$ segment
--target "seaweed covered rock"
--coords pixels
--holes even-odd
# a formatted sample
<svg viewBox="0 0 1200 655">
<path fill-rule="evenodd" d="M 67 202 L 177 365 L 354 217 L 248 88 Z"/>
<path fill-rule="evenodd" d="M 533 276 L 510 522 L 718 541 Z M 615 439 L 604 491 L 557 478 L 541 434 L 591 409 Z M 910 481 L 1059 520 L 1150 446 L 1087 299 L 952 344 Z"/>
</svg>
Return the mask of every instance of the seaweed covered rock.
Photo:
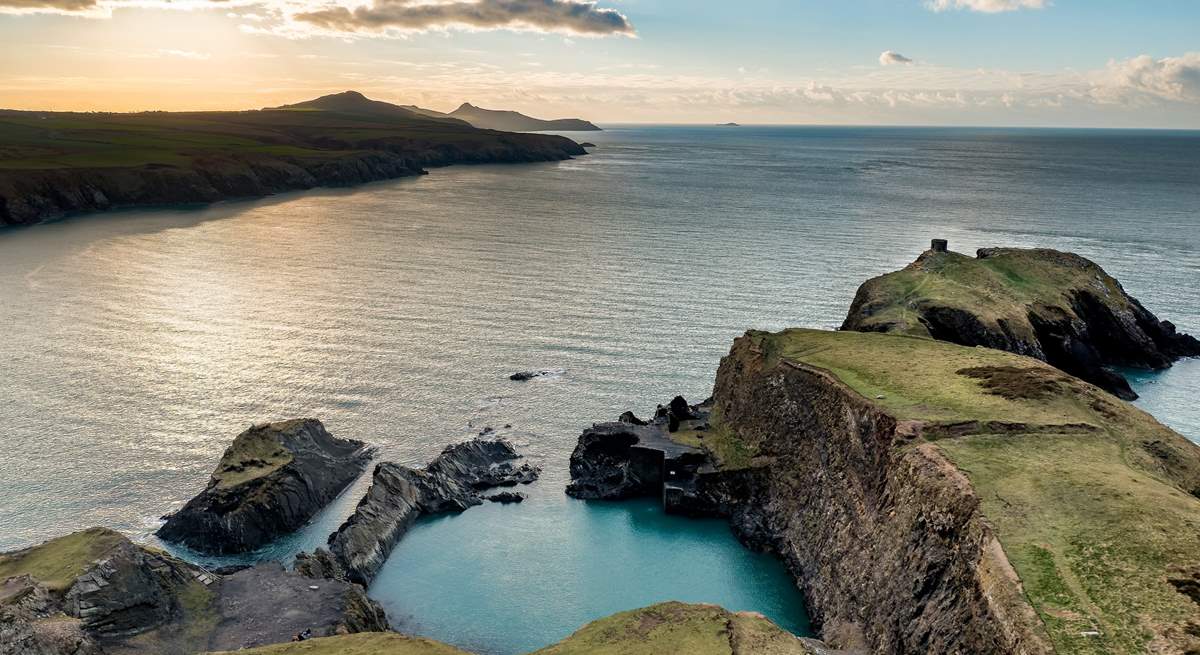
<svg viewBox="0 0 1200 655">
<path fill-rule="evenodd" d="M 169 518 L 156 534 L 166 541 L 177 542 L 199 552 L 209 554 L 229 554 L 251 551 L 301 527 L 357 477 L 370 460 L 371 452 L 361 441 L 334 438 L 317 419 L 295 419 L 253 426 L 239 435 L 225 452 L 205 489 Z"/>
<path fill-rule="evenodd" d="M 392 549 L 417 517 L 423 515 L 461 511 L 484 502 L 479 491 L 493 487 L 532 483 L 540 472 L 535 466 L 517 463 L 521 457 L 508 441 L 477 439 L 448 447 L 423 470 L 388 462 L 378 464 L 373 474 L 372 484 L 354 512 L 329 539 L 329 548 L 346 579 L 367 587 L 386 560 Z M 314 570 L 325 570 L 331 567 L 308 560 L 305 566 Z"/>
<path fill-rule="evenodd" d="M 983 346 L 1035 357 L 1126 399 L 1137 398 L 1126 380 L 1111 367 L 1164 369 L 1181 357 L 1200 356 L 1200 341 L 1179 332 L 1170 321 L 1160 321 L 1097 264 L 1074 254 L 1045 249 L 980 248 L 975 258 L 944 250 L 930 249 L 906 268 L 866 281 L 859 289 L 841 329 L 846 330 L 893 333 L 927 337 L 968 346 Z"/>
</svg>

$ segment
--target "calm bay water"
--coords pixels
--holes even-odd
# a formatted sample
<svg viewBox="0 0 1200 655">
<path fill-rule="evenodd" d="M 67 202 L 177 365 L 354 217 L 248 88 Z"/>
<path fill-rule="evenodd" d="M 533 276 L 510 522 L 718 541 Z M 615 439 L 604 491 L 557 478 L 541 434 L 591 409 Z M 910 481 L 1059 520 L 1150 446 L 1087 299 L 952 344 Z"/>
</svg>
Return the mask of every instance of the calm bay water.
<svg viewBox="0 0 1200 655">
<path fill-rule="evenodd" d="M 582 427 L 632 408 L 642 413 L 679 392 L 696 401 L 708 395 L 719 358 L 744 329 L 837 326 L 861 280 L 905 265 L 938 236 L 962 252 L 996 244 L 1070 249 L 1099 261 L 1154 312 L 1200 334 L 1200 133 L 919 129 L 630 127 L 579 136 L 599 145 L 590 157 L 556 164 L 449 168 L 421 178 L 190 210 L 127 211 L 0 233 L 0 427 L 0 550 L 25 545 L 74 529 L 102 523 L 147 540 L 159 517 L 199 491 L 227 442 L 252 422 L 299 415 L 320 417 L 335 434 L 377 443 L 383 458 L 420 466 L 447 444 L 493 425 L 546 470 L 522 506 L 482 506 L 459 516 L 423 521 L 400 546 L 372 590 L 400 627 L 490 653 L 519 653 L 560 638 L 590 618 L 673 597 L 760 611 L 798 632 L 806 628 L 801 602 L 775 561 L 744 551 L 719 522 L 691 522 L 663 516 L 646 503 L 588 504 L 565 498 L 566 460 Z M 1141 406 L 1192 439 L 1200 439 L 1200 362 L 1188 361 L 1163 374 L 1137 376 Z M 283 557 L 321 542 L 358 501 L 365 478 L 307 530 L 262 555 Z M 506 375 L 527 368 L 564 369 L 558 378 L 518 384 Z"/>
</svg>

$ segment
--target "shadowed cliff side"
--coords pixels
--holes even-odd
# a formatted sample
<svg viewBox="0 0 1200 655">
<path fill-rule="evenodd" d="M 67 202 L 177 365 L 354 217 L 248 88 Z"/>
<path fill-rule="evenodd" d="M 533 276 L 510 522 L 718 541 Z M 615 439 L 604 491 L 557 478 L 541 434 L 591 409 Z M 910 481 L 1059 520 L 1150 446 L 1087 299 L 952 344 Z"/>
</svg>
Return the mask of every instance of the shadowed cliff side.
<svg viewBox="0 0 1200 655">
<path fill-rule="evenodd" d="M 976 259 L 945 250 L 945 242 L 939 241 L 905 269 L 868 280 L 859 289 L 841 329 L 924 336 L 968 346 L 979 345 L 1036 357 L 1128 400 L 1137 398 L 1125 379 L 1109 367 L 1163 369 L 1181 357 L 1200 356 L 1200 341 L 1177 332 L 1173 323 L 1158 320 L 1098 265 L 1078 255 L 1045 249 L 992 248 L 979 250 Z"/>
<path fill-rule="evenodd" d="M 335 438 L 317 419 L 294 419 L 253 426 L 238 436 L 223 455 L 204 490 L 178 511 L 170 515 L 156 534 L 165 541 L 178 542 L 201 553 L 216 554 L 240 553 L 256 549 L 302 526 L 358 477 L 371 458 L 371 450 L 359 441 Z"/>
</svg>

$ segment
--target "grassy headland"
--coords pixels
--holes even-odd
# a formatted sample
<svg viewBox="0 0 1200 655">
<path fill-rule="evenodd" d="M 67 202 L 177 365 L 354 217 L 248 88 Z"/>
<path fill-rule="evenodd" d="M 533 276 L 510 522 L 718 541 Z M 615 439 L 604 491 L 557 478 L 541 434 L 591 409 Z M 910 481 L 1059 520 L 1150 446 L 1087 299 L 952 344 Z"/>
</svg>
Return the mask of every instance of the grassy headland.
<svg viewBox="0 0 1200 655">
<path fill-rule="evenodd" d="M 921 338 L 866 333 L 790 330 L 775 334 L 751 333 L 770 362 L 789 361 L 821 369 L 899 420 L 918 422 L 925 438 L 899 447 L 908 448 L 930 440 L 969 478 L 1032 604 L 1059 653 L 1171 652 L 1199 628 L 1197 601 L 1180 591 L 1198 573 L 1200 541 L 1200 448 L 1129 404 L 1037 360 L 990 349 L 965 347 Z"/>
<path fill-rule="evenodd" d="M 338 185 L 422 173 L 422 167 L 457 163 L 547 161 L 586 153 L 571 140 L 553 135 L 518 134 L 477 129 L 460 120 L 426 116 L 348 92 L 293 105 L 256 111 L 216 112 L 74 113 L 0 110 L 0 225 L 34 222 L 69 213 L 127 205 L 209 201 L 325 185 Z"/>
</svg>

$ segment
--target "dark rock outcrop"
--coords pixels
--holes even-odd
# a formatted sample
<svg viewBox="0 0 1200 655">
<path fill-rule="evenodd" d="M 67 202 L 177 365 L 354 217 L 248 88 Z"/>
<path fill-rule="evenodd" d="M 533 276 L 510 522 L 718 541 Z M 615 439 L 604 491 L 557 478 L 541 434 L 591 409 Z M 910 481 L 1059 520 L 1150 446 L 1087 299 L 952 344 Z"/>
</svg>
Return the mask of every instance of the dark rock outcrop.
<svg viewBox="0 0 1200 655">
<path fill-rule="evenodd" d="M 0 655 L 101 655 L 101 649 L 92 636 L 85 632 L 79 619 L 65 615 L 60 606 L 45 585 L 29 575 L 13 576 L 0 582 Z"/>
<path fill-rule="evenodd" d="M 200 572 L 182 561 L 168 555 L 147 550 L 125 540 L 76 579 L 63 601 L 67 614 L 80 618 L 85 631 L 100 638 L 109 638 L 136 635 L 169 623 L 181 615 L 180 596 Z"/>
<path fill-rule="evenodd" d="M 486 496 L 485 499 L 491 502 L 506 504 L 520 503 L 524 501 L 525 497 L 523 494 L 516 492 L 505 491 Z"/>
<path fill-rule="evenodd" d="M 449 446 L 424 469 L 416 469 L 385 461 L 375 468 L 371 486 L 355 511 L 329 539 L 329 549 L 349 581 L 368 586 L 386 560 L 392 549 L 417 517 L 423 515 L 461 511 L 484 502 L 479 490 L 500 486 L 508 486 L 535 481 L 538 468 L 516 462 L 521 457 L 506 440 L 476 440 Z"/>
<path fill-rule="evenodd" d="M 1159 320 L 1098 265 L 1078 255 L 1043 249 L 981 248 L 974 259 L 955 252 L 929 250 L 905 269 L 867 281 L 859 289 L 841 329 L 846 330 L 897 333 L 929 337 L 962 345 L 994 348 L 1034 357 L 1105 389 L 1124 399 L 1137 398 L 1126 380 L 1111 367 L 1164 369 L 1181 357 L 1200 356 L 1200 340 L 1178 332 L 1172 322 Z"/>
<path fill-rule="evenodd" d="M 214 554 L 238 553 L 253 550 L 301 527 L 357 477 L 370 460 L 371 452 L 362 442 L 335 438 L 316 419 L 295 419 L 254 426 L 238 436 L 223 456 L 205 490 L 168 518 L 157 534 L 161 539 L 180 543 L 199 552 Z"/>
<path fill-rule="evenodd" d="M 59 571 L 42 565 L 53 558 L 61 569 L 80 571 L 67 581 L 55 579 L 56 588 L 66 585 L 66 591 L 56 591 L 28 572 L 0 580 L 0 655 L 133 655 L 143 653 L 169 653 L 181 655 L 286 642 L 305 629 L 318 636 L 390 629 L 383 609 L 367 597 L 362 587 L 335 579 L 318 580 L 285 570 L 277 564 L 264 564 L 225 575 L 215 574 L 156 550 L 141 547 L 110 530 L 91 529 L 19 552 L 0 555 L 0 566 L 19 569 Z"/>
<path fill-rule="evenodd" d="M 212 633 L 204 650 L 233 650 L 289 641 L 307 629 L 314 638 L 350 633 L 387 631 L 389 627 L 385 612 L 379 604 L 369 598 L 361 587 L 336 579 L 315 579 L 286 571 L 278 563 L 265 563 L 221 579 L 211 604 L 211 611 L 217 620 L 217 629 Z"/>
</svg>

